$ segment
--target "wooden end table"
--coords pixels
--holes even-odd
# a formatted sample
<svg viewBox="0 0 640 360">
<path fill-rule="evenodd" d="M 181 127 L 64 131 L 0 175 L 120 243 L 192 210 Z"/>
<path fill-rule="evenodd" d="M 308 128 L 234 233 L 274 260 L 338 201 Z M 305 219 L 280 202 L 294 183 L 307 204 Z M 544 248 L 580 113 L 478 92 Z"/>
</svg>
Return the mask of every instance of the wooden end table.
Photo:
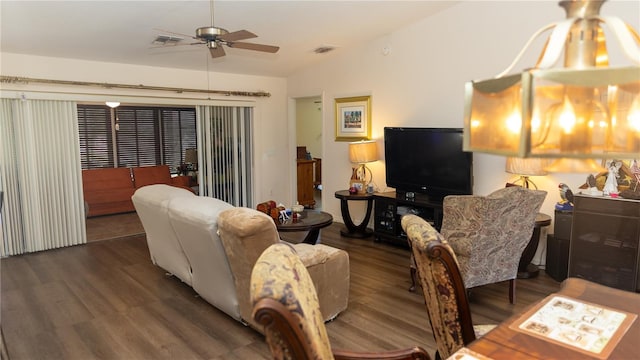
<svg viewBox="0 0 640 360">
<path fill-rule="evenodd" d="M 335 197 L 341 200 L 341 212 L 346 229 L 341 230 L 341 235 L 346 237 L 355 238 L 365 238 L 370 236 L 374 233 L 372 230 L 367 228 L 371 214 L 374 197 L 374 194 L 370 193 L 360 194 L 352 194 L 347 190 L 335 191 Z M 367 208 L 365 218 L 359 225 L 355 225 L 352 220 L 349 211 L 348 202 L 349 200 L 358 201 L 367 201 Z"/>
<path fill-rule="evenodd" d="M 533 278 L 539 275 L 539 269 L 537 265 L 531 263 L 537 250 L 540 236 L 540 228 L 551 225 L 551 218 L 548 214 L 538 213 L 535 220 L 534 230 L 530 241 L 522 253 L 518 268 L 517 278 L 521 279 Z"/>
<path fill-rule="evenodd" d="M 288 220 L 279 220 L 275 221 L 278 232 L 292 232 L 309 231 L 303 241 L 305 243 L 311 244 L 313 245 L 318 243 L 320 229 L 328 226 L 333 223 L 333 218 L 331 214 L 325 212 L 313 210 L 304 210 L 295 220 L 292 215 Z"/>
</svg>

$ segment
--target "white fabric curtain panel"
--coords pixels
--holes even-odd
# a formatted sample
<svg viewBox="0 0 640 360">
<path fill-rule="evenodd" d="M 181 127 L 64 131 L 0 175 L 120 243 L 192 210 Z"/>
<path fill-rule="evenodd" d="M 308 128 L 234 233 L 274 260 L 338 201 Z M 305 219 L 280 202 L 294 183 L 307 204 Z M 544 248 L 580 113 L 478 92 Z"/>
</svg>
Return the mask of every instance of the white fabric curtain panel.
<svg viewBox="0 0 640 360">
<path fill-rule="evenodd" d="M 199 158 L 198 164 L 199 187 L 200 195 L 212 197 L 223 200 L 236 206 L 253 207 L 253 154 L 252 107 L 212 106 L 198 106 L 197 111 L 198 154 Z"/>
<path fill-rule="evenodd" d="M 86 234 L 79 151 L 76 102 L 67 101 L 33 100 L 15 99 L 2 99 L 2 109 L 0 117 L 0 190 L 4 192 L 4 204 L 2 208 L 2 238 L 1 256 L 8 256 L 86 243 Z"/>
</svg>

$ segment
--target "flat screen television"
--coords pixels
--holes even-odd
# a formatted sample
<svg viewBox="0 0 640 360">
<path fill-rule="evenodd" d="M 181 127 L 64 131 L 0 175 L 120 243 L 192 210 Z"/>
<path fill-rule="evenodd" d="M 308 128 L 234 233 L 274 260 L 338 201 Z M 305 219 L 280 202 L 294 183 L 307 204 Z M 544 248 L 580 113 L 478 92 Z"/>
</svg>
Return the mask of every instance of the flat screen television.
<svg viewBox="0 0 640 360">
<path fill-rule="evenodd" d="M 421 128 L 399 127 L 384 127 L 384 136 L 385 157 L 386 165 L 386 183 L 398 192 L 423 194 L 434 200 L 439 200 L 448 195 L 457 195 L 472 194 L 473 182 L 473 163 L 472 152 L 463 152 L 463 134 L 462 129 L 452 128 Z"/>
</svg>

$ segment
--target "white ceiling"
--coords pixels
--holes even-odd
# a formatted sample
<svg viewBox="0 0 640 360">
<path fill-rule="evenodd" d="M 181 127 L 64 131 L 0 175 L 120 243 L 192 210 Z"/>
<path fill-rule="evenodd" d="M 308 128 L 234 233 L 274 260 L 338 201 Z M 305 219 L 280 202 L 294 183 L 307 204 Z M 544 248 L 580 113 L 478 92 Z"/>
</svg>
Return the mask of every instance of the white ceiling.
<svg viewBox="0 0 640 360">
<path fill-rule="evenodd" d="M 152 42 L 158 35 L 172 35 L 159 29 L 194 36 L 196 28 L 211 25 L 210 2 L 206 0 L 150 1 L 38 1 L 22 0 L 16 1 L 0 0 L 0 48 L 3 52 L 186 69 L 206 70 L 208 65 L 211 71 L 273 76 L 285 76 L 363 42 L 377 38 L 456 4 L 459 1 L 396 1 L 392 0 L 320 1 L 316 0 L 272 1 L 216 0 L 214 4 L 214 25 L 232 31 L 245 29 L 257 34 L 257 38 L 245 41 L 280 46 L 279 53 L 269 54 L 246 50 L 225 48 L 227 56 L 213 60 L 205 45 L 189 45 L 155 48 Z M 335 46 L 336 50 L 326 54 L 317 54 L 312 50 L 321 46 Z M 194 39 L 186 38 L 183 43 L 189 44 Z"/>
</svg>

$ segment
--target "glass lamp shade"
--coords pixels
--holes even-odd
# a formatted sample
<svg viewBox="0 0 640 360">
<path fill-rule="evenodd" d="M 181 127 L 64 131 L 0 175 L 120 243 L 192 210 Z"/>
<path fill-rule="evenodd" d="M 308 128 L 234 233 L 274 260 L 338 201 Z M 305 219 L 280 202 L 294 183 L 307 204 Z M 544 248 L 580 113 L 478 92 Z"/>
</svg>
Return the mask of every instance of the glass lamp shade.
<svg viewBox="0 0 640 360">
<path fill-rule="evenodd" d="M 640 152 L 640 67 L 614 68 L 530 70 L 516 75 L 476 82 L 470 82 L 466 84 L 465 131 L 464 150 L 477 151 L 519 157 L 592 158 L 596 157 L 617 158 L 635 158 Z"/>
<path fill-rule="evenodd" d="M 464 150 L 523 157 L 584 158 L 636 158 L 640 150 L 640 37 L 635 30 L 618 18 L 598 15 L 604 0 L 563 0 L 558 4 L 566 10 L 567 18 L 543 28 L 534 34 L 531 41 L 546 30 L 553 29 L 535 66 L 514 75 L 507 75 L 527 48 L 530 41 L 509 68 L 493 79 L 467 82 L 465 90 Z M 601 25 L 607 25 L 633 66 L 626 67 L 609 67 L 609 58 L 606 47 L 605 33 Z M 564 53 L 563 67 L 554 67 Z"/>
<path fill-rule="evenodd" d="M 378 159 L 377 146 L 377 142 L 373 140 L 369 141 L 362 141 L 349 143 L 349 158 L 350 162 L 358 164 L 362 164 L 377 161 Z"/>
<path fill-rule="evenodd" d="M 120 102 L 110 101 L 108 101 L 104 103 L 106 104 L 106 105 L 111 108 L 118 108 L 116 107 L 120 106 Z"/>
</svg>

